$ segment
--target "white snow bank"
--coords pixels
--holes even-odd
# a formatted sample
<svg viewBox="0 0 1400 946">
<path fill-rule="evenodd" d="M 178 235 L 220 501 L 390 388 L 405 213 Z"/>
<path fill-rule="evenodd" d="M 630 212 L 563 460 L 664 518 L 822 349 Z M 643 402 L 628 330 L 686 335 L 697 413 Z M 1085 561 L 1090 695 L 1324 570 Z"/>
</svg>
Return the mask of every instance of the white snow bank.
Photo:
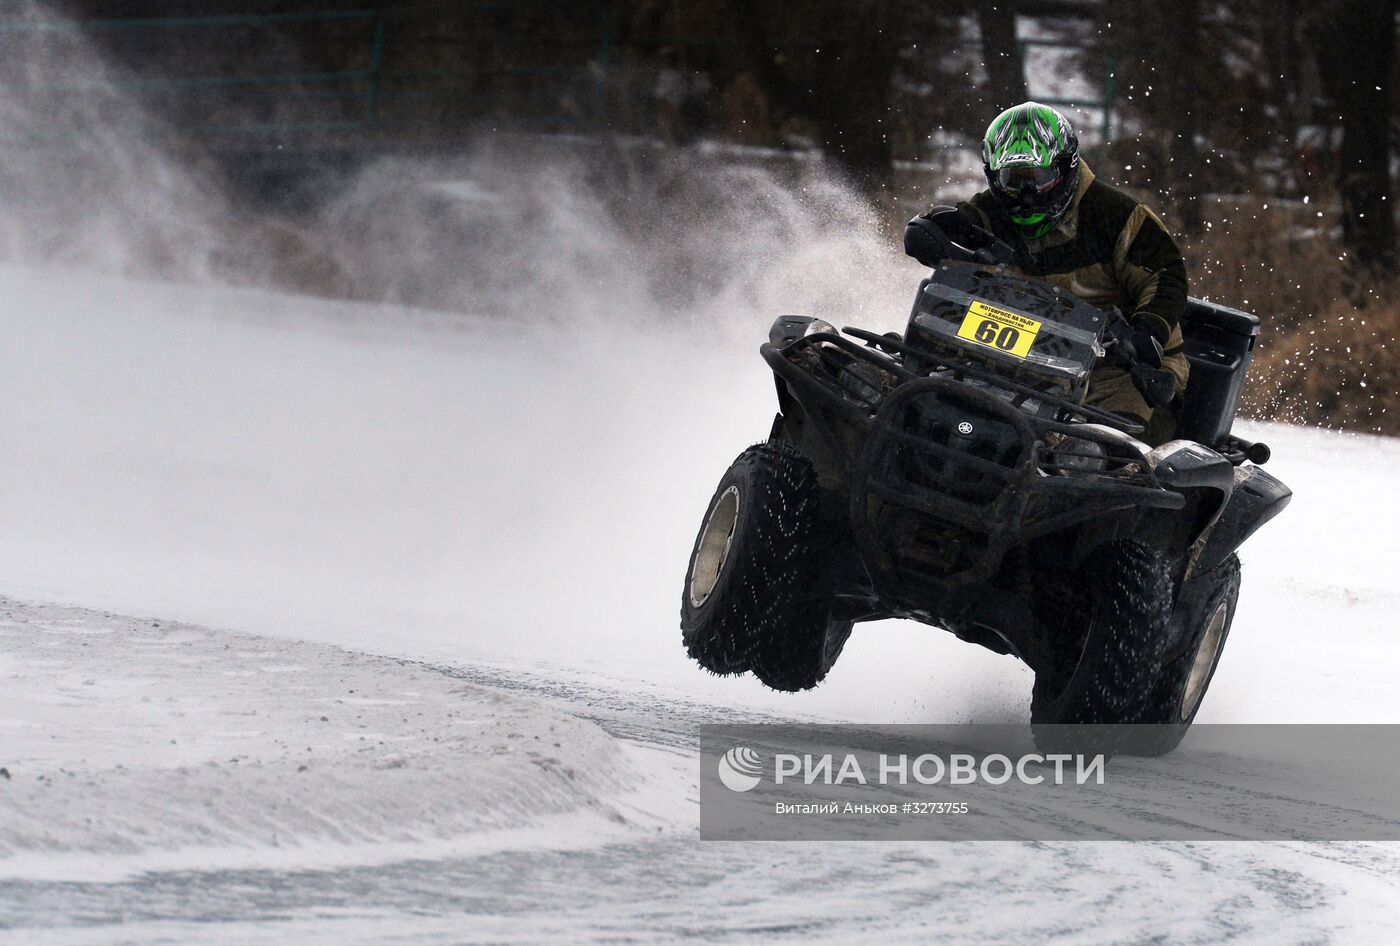
<svg viewBox="0 0 1400 946">
<path fill-rule="evenodd" d="M 562 817 L 560 833 L 575 843 L 596 828 L 624 820 L 605 800 L 636 779 L 617 742 L 586 721 L 416 665 L 312 644 L 282 642 L 166 622 L 0 600 L 0 877 L 92 877 L 151 867 L 338 864 L 440 854 L 467 838 L 489 846 L 493 832 L 511 828 L 514 848 Z"/>
</svg>

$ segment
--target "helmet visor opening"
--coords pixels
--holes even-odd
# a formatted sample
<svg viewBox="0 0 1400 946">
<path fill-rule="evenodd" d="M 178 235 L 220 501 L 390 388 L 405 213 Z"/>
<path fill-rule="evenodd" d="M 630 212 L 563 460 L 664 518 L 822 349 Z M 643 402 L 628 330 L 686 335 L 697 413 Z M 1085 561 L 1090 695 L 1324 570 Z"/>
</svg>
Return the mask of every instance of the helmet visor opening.
<svg viewBox="0 0 1400 946">
<path fill-rule="evenodd" d="M 1001 168 L 997 173 L 997 184 L 1008 194 L 1018 196 L 1025 194 L 1044 195 L 1060 183 L 1061 177 L 1057 167 L 1040 167 L 1025 165 Z"/>
</svg>

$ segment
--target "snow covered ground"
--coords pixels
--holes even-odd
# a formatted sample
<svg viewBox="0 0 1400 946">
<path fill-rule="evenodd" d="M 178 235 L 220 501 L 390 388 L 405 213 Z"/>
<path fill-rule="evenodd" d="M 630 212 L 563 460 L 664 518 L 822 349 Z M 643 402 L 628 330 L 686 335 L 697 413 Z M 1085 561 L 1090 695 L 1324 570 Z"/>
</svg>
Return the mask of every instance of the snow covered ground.
<svg viewBox="0 0 1400 946">
<path fill-rule="evenodd" d="M 773 407 L 771 381 L 756 351 L 767 317 L 734 316 L 681 327 L 563 320 L 522 325 L 236 290 L 167 285 L 54 271 L 0 269 L 0 569 L 0 885 L 0 943 L 465 943 L 885 940 L 1091 942 L 1313 943 L 1399 940 L 1400 848 L 1392 844 L 1157 844 L 701 845 L 696 838 L 696 724 L 798 718 L 892 722 L 1012 721 L 1026 716 L 1031 676 L 1015 662 L 899 621 L 860 627 L 827 684 L 805 696 L 771 694 L 749 679 L 710 679 L 685 662 L 675 617 L 684 561 L 709 492 L 734 453 L 765 434 Z M 1400 722 L 1393 563 L 1400 559 L 1400 515 L 1390 503 L 1400 445 L 1385 439 L 1255 425 L 1248 432 L 1273 444 L 1272 471 L 1295 489 L 1295 503 L 1245 547 L 1245 595 L 1202 721 Z M 901 307 L 851 316 L 872 327 L 898 327 Z"/>
<path fill-rule="evenodd" d="M 449 843 L 524 828 L 588 835 L 586 817 L 559 822 L 556 816 L 596 814 L 604 826 L 617 818 L 606 805 L 637 779 L 617 742 L 588 721 L 412 664 L 330 648 L 71 608 L 0 601 L 0 650 L 5 684 L 0 710 L 8 760 L 4 823 L 0 828 L 0 875 L 9 880 L 45 878 L 108 880 L 150 870 L 285 867 L 284 848 L 295 848 L 303 866 L 388 860 L 456 849 Z"/>
</svg>

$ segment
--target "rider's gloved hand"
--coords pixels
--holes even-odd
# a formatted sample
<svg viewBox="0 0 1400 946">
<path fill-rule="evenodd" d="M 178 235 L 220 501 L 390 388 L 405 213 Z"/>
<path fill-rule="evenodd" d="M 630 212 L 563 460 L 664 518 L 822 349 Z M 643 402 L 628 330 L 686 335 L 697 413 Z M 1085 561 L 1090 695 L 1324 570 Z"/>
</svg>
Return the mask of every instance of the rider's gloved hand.
<svg viewBox="0 0 1400 946">
<path fill-rule="evenodd" d="M 1174 399 L 1178 391 L 1178 382 L 1175 375 L 1163 368 L 1163 344 L 1169 336 L 1165 322 L 1154 316 L 1143 314 L 1132 317 L 1129 322 L 1130 330 L 1126 338 L 1130 365 L 1129 372 L 1133 383 L 1151 408 L 1163 407 Z"/>
<path fill-rule="evenodd" d="M 940 206 L 910 220 L 904 234 L 905 253 L 926 266 L 932 267 L 955 254 L 950 241 L 971 232 L 973 222 L 959 209 Z"/>
<path fill-rule="evenodd" d="M 1167 337 L 1166 325 L 1158 318 L 1150 315 L 1136 315 L 1130 321 L 1131 330 L 1128 339 L 1132 352 L 1132 361 L 1159 370 L 1162 366 L 1164 347 Z"/>
<path fill-rule="evenodd" d="M 1134 385 L 1151 408 L 1163 407 L 1175 398 L 1180 388 L 1175 375 L 1162 367 L 1164 355 L 1163 344 L 1169 336 L 1169 331 L 1163 320 L 1148 314 L 1137 314 L 1124 322 L 1114 309 L 1110 321 L 1118 327 L 1114 333 L 1113 363 L 1127 369 Z"/>
</svg>

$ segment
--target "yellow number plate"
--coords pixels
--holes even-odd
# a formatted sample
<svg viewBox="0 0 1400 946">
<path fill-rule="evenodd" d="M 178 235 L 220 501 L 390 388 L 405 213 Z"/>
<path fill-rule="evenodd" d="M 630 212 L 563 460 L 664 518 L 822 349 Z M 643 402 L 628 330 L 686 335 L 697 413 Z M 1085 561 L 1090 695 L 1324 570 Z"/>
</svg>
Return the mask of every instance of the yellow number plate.
<svg viewBox="0 0 1400 946">
<path fill-rule="evenodd" d="M 1022 358 L 1027 356 L 1042 323 L 1018 314 L 991 306 L 979 301 L 973 301 L 970 306 L 956 334 L 961 338 Z"/>
</svg>

